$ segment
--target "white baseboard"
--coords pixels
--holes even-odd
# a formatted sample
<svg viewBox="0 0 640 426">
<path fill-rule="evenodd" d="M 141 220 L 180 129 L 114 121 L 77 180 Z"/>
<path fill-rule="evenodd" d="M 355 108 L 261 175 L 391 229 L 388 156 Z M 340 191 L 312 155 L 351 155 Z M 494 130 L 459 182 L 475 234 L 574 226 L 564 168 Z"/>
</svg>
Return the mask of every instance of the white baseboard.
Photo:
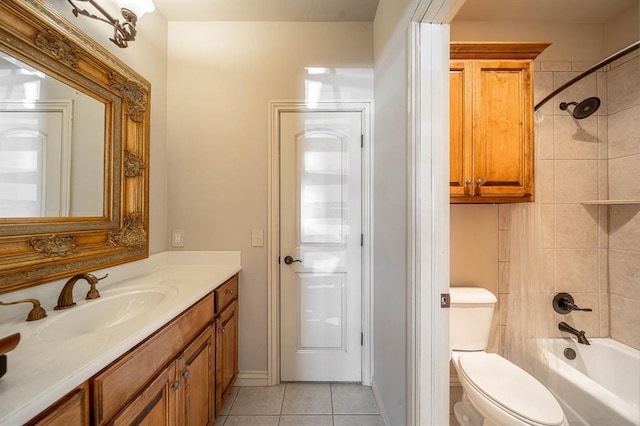
<svg viewBox="0 0 640 426">
<path fill-rule="evenodd" d="M 260 370 L 256 371 L 247 370 L 243 371 L 239 371 L 235 384 L 235 386 L 268 386 L 268 373 L 265 369 L 264 371 Z"/>
<path fill-rule="evenodd" d="M 382 419 L 385 426 L 390 426 L 390 422 L 389 420 L 381 398 L 375 377 L 373 377 L 371 382 L 371 386 L 373 394 L 379 410 L 379 413 Z"/>
</svg>

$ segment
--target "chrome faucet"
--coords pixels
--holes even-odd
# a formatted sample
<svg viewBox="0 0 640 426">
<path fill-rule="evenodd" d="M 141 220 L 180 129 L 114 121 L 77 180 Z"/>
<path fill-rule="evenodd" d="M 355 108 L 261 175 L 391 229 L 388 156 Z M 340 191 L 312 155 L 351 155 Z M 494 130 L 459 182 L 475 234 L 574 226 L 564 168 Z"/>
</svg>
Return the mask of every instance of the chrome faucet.
<svg viewBox="0 0 640 426">
<path fill-rule="evenodd" d="M 560 322 L 558 325 L 558 329 L 561 331 L 567 332 L 576 336 L 578 341 L 578 343 L 583 344 L 590 345 L 589 341 L 588 340 L 585 335 L 585 331 L 579 331 L 571 326 L 565 322 Z"/>
<path fill-rule="evenodd" d="M 94 299 L 100 297 L 100 294 L 95 287 L 99 280 L 106 278 L 108 274 L 100 278 L 96 278 L 93 274 L 87 273 L 82 273 L 74 276 L 67 281 L 62 290 L 59 296 L 57 306 L 54 307 L 54 310 L 58 310 L 70 308 L 76 304 L 73 300 L 73 289 L 76 282 L 81 279 L 85 279 L 91 287 L 86 297 L 87 300 Z"/>
</svg>

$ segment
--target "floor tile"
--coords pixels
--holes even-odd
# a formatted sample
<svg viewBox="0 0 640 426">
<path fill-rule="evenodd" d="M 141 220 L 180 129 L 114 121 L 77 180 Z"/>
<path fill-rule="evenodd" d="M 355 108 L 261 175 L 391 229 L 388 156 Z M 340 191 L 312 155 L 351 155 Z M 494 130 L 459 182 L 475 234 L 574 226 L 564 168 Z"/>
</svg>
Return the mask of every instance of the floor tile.
<svg viewBox="0 0 640 426">
<path fill-rule="evenodd" d="M 293 415 L 289 416 L 288 415 L 284 415 L 280 417 L 280 421 L 279 426 L 333 426 L 333 419 L 331 415 L 309 415 L 297 416 Z"/>
<path fill-rule="evenodd" d="M 229 412 L 232 405 L 236 397 L 239 390 L 239 388 L 237 387 L 233 387 L 226 400 L 219 413 L 218 414 L 222 416 L 226 416 Z"/>
<path fill-rule="evenodd" d="M 334 426 L 385 426 L 381 416 L 375 415 L 334 415 Z"/>
<path fill-rule="evenodd" d="M 214 426 L 223 426 L 225 422 L 226 418 L 226 416 L 218 416 L 216 419 Z"/>
<path fill-rule="evenodd" d="M 332 414 L 331 391 L 329 383 L 287 383 L 282 408 L 282 414 Z"/>
<path fill-rule="evenodd" d="M 280 385 L 269 387 L 241 387 L 239 390 L 229 413 L 230 416 L 241 415 L 279 415 L 280 413 L 285 389 L 284 383 Z M 225 422 L 228 426 L 230 418 Z"/>
<path fill-rule="evenodd" d="M 371 388 L 357 384 L 337 384 L 333 383 L 331 387 L 333 410 L 333 414 L 378 414 L 378 409 Z"/>
<path fill-rule="evenodd" d="M 232 416 L 228 416 L 224 424 L 226 426 L 241 426 L 250 425 L 273 426 L 278 426 L 279 422 L 279 416 L 234 416 L 230 415 Z"/>
</svg>

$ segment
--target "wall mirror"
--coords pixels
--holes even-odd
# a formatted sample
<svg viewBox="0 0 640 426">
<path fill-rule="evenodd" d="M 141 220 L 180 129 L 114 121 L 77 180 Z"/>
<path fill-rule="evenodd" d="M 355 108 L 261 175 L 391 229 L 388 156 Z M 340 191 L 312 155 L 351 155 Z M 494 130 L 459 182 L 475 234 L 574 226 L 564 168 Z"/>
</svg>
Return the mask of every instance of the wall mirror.
<svg viewBox="0 0 640 426">
<path fill-rule="evenodd" d="M 150 84 L 143 78 L 70 23 L 53 9 L 38 0 L 14 0 L 0 3 L 0 294 L 70 276 L 81 271 L 89 271 L 148 257 L 148 178 L 149 106 Z"/>
</svg>

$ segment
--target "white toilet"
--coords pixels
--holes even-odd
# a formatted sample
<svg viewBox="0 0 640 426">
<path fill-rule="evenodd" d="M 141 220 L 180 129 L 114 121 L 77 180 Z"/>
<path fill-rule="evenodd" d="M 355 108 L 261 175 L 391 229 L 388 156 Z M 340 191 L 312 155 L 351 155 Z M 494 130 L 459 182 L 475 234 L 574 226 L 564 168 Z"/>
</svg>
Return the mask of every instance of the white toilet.
<svg viewBox="0 0 640 426">
<path fill-rule="evenodd" d="M 459 425 L 486 426 L 490 425 L 509 426 L 513 425 L 560 426 L 568 425 L 559 403 L 547 388 L 531 375 L 499 355 L 486 352 L 496 298 L 491 292 L 483 288 L 451 287 L 450 292 L 450 343 L 452 350 L 452 360 L 463 388 L 463 398 L 454 405 L 454 413 Z"/>
</svg>

